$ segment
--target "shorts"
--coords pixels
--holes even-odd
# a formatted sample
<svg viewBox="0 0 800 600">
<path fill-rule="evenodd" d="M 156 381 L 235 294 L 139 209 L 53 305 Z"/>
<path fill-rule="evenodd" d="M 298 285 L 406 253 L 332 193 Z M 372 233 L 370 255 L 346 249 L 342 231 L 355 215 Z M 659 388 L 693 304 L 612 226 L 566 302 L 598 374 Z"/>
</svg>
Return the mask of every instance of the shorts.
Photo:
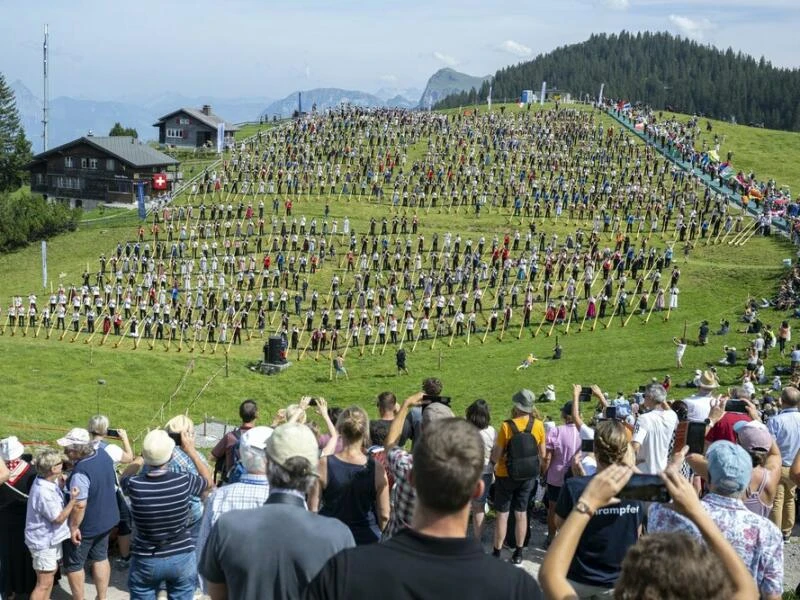
<svg viewBox="0 0 800 600">
<path fill-rule="evenodd" d="M 481 496 L 473 499 L 473 503 L 483 506 L 486 502 L 488 498 L 491 485 L 493 481 L 493 473 L 490 472 L 482 474 L 481 478 L 484 483 L 484 488 L 483 492 Z"/>
<path fill-rule="evenodd" d="M 79 545 L 76 546 L 70 539 L 63 542 L 63 565 L 65 573 L 76 572 L 82 570 L 86 564 L 107 560 L 108 556 L 109 535 L 110 531 L 105 533 L 91 538 L 84 537 Z"/>
<path fill-rule="evenodd" d="M 132 533 L 131 523 L 132 521 L 129 507 L 122 494 L 118 489 L 116 496 L 117 498 L 117 503 L 120 515 L 120 520 L 117 527 L 117 536 L 126 536 Z"/>
<path fill-rule="evenodd" d="M 515 512 L 526 512 L 527 510 L 530 498 L 534 490 L 536 482 L 536 478 L 520 481 L 515 481 L 508 477 L 497 477 L 495 484 L 495 496 L 494 507 L 497 512 L 506 513 L 512 510 Z"/>
<path fill-rule="evenodd" d="M 553 504 L 557 503 L 562 487 L 560 486 L 555 486 L 547 483 L 546 496 L 548 501 Z"/>
<path fill-rule="evenodd" d="M 45 572 L 52 572 L 57 570 L 58 566 L 58 562 L 62 556 L 62 544 L 58 544 L 43 550 L 31 551 L 33 569 L 36 571 Z"/>
</svg>

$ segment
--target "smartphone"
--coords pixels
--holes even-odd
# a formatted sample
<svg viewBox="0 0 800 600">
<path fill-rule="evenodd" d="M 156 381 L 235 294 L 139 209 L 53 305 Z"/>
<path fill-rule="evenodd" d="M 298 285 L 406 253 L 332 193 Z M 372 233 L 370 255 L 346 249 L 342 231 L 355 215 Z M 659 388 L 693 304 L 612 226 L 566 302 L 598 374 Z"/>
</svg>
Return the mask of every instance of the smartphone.
<svg viewBox="0 0 800 600">
<path fill-rule="evenodd" d="M 591 400 L 592 394 L 592 388 L 587 386 L 582 386 L 579 396 L 579 402 L 587 402 Z"/>
<path fill-rule="evenodd" d="M 585 453 L 590 452 L 594 452 L 594 439 L 581 439 L 581 452 Z"/>
<path fill-rule="evenodd" d="M 308 406 L 317 406 L 317 399 L 315 398 L 311 398 L 308 403 Z"/>
<path fill-rule="evenodd" d="M 119 434 L 117 429 L 108 428 L 107 431 L 107 437 L 119 438 Z"/>
<path fill-rule="evenodd" d="M 451 402 L 451 397 L 445 396 L 436 396 L 424 394 L 422 399 L 424 403 L 428 404 L 433 403 L 441 403 L 449 406 Z"/>
<path fill-rule="evenodd" d="M 747 414 L 747 407 L 746 403 L 742 400 L 734 399 L 729 399 L 725 404 L 725 411 L 728 412 Z"/>
<path fill-rule="evenodd" d="M 608 419 L 617 419 L 617 407 L 615 406 L 609 406 L 605 408 L 605 418 Z"/>
<path fill-rule="evenodd" d="M 706 425 L 702 422 L 689 422 L 686 433 L 686 443 L 689 447 L 689 452 L 695 454 L 703 454 L 705 450 L 705 445 Z"/>
<path fill-rule="evenodd" d="M 664 483 L 659 476 L 654 475 L 634 474 L 622 490 L 617 495 L 620 499 L 662 503 L 666 503 L 672 500 Z"/>
<path fill-rule="evenodd" d="M 180 433 L 168 432 L 169 437 L 172 438 L 175 443 L 176 447 L 181 447 L 181 435 Z"/>
</svg>

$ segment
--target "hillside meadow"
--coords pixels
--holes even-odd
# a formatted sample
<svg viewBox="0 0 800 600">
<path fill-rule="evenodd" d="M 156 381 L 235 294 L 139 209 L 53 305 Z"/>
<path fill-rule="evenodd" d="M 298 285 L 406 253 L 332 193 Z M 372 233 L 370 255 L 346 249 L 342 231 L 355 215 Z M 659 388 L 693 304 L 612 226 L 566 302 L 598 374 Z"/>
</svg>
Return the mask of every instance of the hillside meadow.
<svg viewBox="0 0 800 600">
<path fill-rule="evenodd" d="M 578 324 L 540 327 L 541 303 L 536 304 L 531 327 L 484 335 L 482 318 L 478 335 L 407 344 L 409 376 L 396 374 L 393 345 L 349 348 L 345 356 L 349 379 L 331 381 L 328 354 L 290 352 L 291 368 L 270 378 L 250 369 L 261 357 L 264 340 L 255 335 L 240 346 L 202 345 L 152 343 L 111 337 L 101 346 L 96 335 L 89 344 L 87 333 L 45 336 L 45 332 L 11 335 L 7 326 L 0 337 L 3 384 L 0 436 L 15 434 L 26 441 L 51 441 L 72 426 L 84 426 L 88 416 L 98 411 L 109 415 L 113 426 L 126 428 L 135 440 L 173 415 L 186 412 L 197 422 L 211 416 L 235 422 L 237 405 L 245 398 L 257 399 L 268 422 L 277 409 L 306 395 L 323 396 L 336 406 L 360 404 L 374 414 L 374 398 L 379 391 L 393 390 L 400 399 L 418 390 L 423 377 L 440 377 L 457 413 L 478 397 L 490 401 L 495 422 L 508 415 L 511 394 L 524 386 L 539 394 L 548 383 L 557 386 L 558 406 L 543 404 L 542 411 L 555 417 L 562 402 L 569 399 L 571 385 L 597 383 L 608 392 L 629 391 L 669 373 L 676 385 L 690 379 L 695 369 L 720 360 L 724 343 L 744 349 L 748 339 L 745 335 L 712 336 L 707 347 L 689 345 L 682 370 L 675 367 L 673 337 L 683 335 L 695 340 L 701 320 L 709 320 L 713 332 L 722 317 L 735 322 L 749 296 L 771 296 L 785 270 L 781 262 L 796 252 L 784 239 L 754 237 L 742 245 L 697 243 L 686 261 L 679 245 L 674 252 L 682 270 L 680 307 L 669 316 L 653 312 L 647 322 L 639 315 L 592 323 Z M 95 270 L 99 254 L 111 254 L 118 241 L 134 240 L 138 222 L 134 214 L 112 215 L 85 223 L 77 231 L 48 241 L 49 277 L 56 284 L 79 283 L 83 269 Z M 496 211 L 482 212 L 480 218 L 463 209 L 449 213 L 440 209 L 421 210 L 418 215 L 423 233 L 460 232 L 463 238 L 500 235 L 526 225 Z M 42 291 L 41 260 L 38 244 L 0 257 L 0 295 L 4 316 L 10 296 L 37 293 L 42 301 L 50 294 Z M 295 213 L 321 219 L 326 201 L 330 203 L 331 218 L 349 218 L 356 233 L 367 230 L 370 217 L 379 220 L 391 210 L 390 205 L 323 196 L 295 198 Z M 563 238 L 577 223 L 536 223 Z M 328 266 L 309 288 L 326 294 L 331 274 Z M 516 371 L 516 367 L 530 351 L 540 360 L 530 369 Z M 719 369 L 724 384 L 732 384 L 740 374 L 739 369 Z M 755 166 L 761 178 L 768 175 L 770 160 L 766 155 Z M 786 315 L 768 311 L 764 321 L 777 326 Z M 560 362 L 550 359 L 557 338 L 565 351 Z M 421 155 L 424 141 L 411 150 L 409 160 Z M 768 362 L 769 369 L 783 361 L 773 354 Z M 689 389 L 677 388 L 672 396 L 688 395 Z M 671 241 L 655 239 L 657 248 Z M 725 143 L 734 144 L 736 138 L 732 133 Z M 485 306 L 489 306 L 493 295 L 487 294 Z"/>
</svg>

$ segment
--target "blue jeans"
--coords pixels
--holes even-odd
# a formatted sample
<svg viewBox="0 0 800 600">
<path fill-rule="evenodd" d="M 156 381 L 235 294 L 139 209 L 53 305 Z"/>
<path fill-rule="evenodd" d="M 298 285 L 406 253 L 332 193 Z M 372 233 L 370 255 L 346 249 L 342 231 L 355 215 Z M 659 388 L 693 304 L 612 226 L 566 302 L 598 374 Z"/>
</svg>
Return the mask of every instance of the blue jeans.
<svg viewBox="0 0 800 600">
<path fill-rule="evenodd" d="M 196 554 L 191 552 L 168 557 L 146 557 L 133 555 L 131 561 L 128 582 L 130 596 L 131 600 L 155 600 L 162 583 L 165 585 L 170 600 L 193 600 L 197 579 L 197 573 Z"/>
</svg>

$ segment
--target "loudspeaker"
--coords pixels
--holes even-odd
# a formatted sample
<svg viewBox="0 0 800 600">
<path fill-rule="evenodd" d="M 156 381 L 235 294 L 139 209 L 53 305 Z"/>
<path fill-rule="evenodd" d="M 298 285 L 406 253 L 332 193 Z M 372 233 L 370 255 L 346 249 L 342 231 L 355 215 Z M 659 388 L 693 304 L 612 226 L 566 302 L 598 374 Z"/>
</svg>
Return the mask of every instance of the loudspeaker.
<svg viewBox="0 0 800 600">
<path fill-rule="evenodd" d="M 283 340 L 281 336 L 270 336 L 268 342 L 267 362 L 274 364 L 282 364 L 286 362 L 286 354 L 283 348 Z"/>
</svg>

